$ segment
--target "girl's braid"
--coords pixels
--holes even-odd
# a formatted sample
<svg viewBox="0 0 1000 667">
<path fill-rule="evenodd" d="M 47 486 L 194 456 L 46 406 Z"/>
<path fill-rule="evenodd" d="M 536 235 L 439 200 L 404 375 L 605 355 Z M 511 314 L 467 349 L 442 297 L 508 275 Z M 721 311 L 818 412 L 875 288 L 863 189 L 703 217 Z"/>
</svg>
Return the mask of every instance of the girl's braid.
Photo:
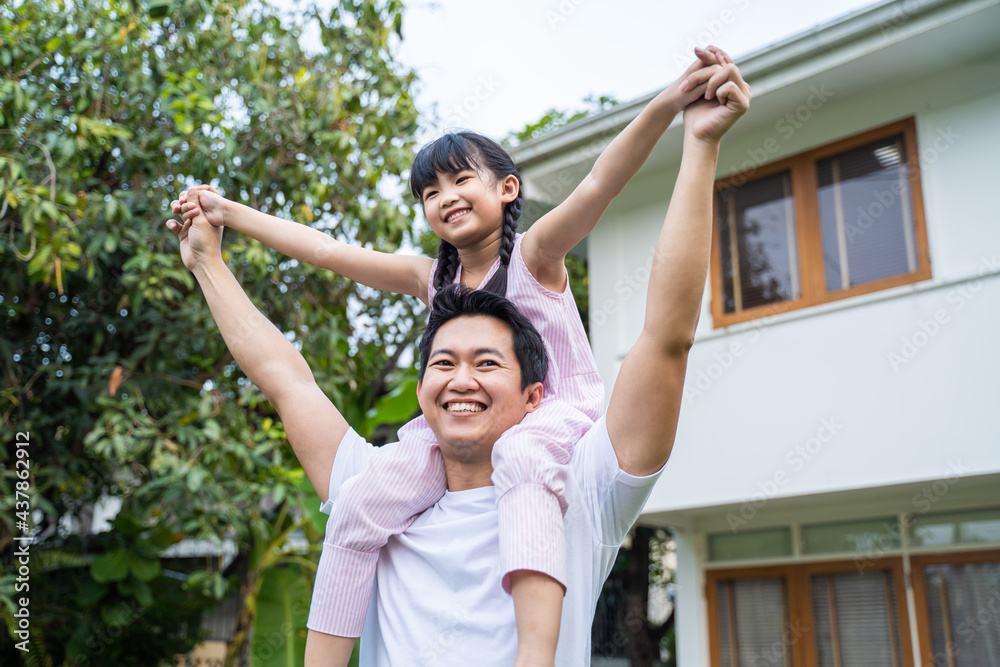
<svg viewBox="0 0 1000 667">
<path fill-rule="evenodd" d="M 452 283 L 459 268 L 460 264 L 460 258 L 457 249 L 451 244 L 442 240 L 439 246 L 437 265 L 433 281 L 435 290 L 439 290 Z"/>
<path fill-rule="evenodd" d="M 519 187 L 517 197 L 505 205 L 502 232 L 501 247 L 499 251 L 500 259 L 500 265 L 492 278 L 483 288 L 501 296 L 506 296 L 507 280 L 507 271 L 513 251 L 518 222 L 521 215 L 523 198 Z"/>
</svg>

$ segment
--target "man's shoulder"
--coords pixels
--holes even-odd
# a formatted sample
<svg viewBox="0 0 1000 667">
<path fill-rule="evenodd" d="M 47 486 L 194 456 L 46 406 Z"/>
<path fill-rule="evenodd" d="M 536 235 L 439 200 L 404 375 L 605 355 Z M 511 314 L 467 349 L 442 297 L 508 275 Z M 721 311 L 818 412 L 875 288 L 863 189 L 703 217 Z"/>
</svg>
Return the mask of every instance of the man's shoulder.
<svg viewBox="0 0 1000 667">
<path fill-rule="evenodd" d="M 574 447 L 571 455 L 570 468 L 578 477 L 594 477 L 598 475 L 613 475 L 620 471 L 616 455 L 607 428 L 605 417 L 601 416 L 580 438 Z"/>
<path fill-rule="evenodd" d="M 321 510 L 329 513 L 342 485 L 349 479 L 362 471 L 370 459 L 379 449 L 364 439 L 352 428 L 348 428 L 340 443 L 334 460 L 329 483 L 329 493 L 328 500 L 322 504 Z"/>
<path fill-rule="evenodd" d="M 570 464 L 571 474 L 581 495 L 576 499 L 580 507 L 589 515 L 593 528 L 599 536 L 602 544 L 617 545 L 638 517 L 663 469 L 648 476 L 638 477 L 621 470 L 603 415 L 580 440 L 574 449 Z"/>
</svg>

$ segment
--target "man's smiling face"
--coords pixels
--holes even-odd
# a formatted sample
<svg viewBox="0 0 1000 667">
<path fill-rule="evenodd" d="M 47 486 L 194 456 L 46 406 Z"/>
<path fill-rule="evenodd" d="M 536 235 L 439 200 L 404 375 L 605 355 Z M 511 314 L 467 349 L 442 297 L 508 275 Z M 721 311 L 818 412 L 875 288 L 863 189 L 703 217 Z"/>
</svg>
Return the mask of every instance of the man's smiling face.
<svg viewBox="0 0 1000 667">
<path fill-rule="evenodd" d="M 520 422 L 524 415 L 537 407 L 542 395 L 541 383 L 535 383 L 522 390 L 521 370 L 513 348 L 513 336 L 508 326 L 501 321 L 488 316 L 461 316 L 447 322 L 436 332 L 418 392 L 419 402 L 428 423 L 435 434 L 446 462 L 462 464 L 483 465 L 489 463 L 493 445 L 508 428 Z"/>
</svg>

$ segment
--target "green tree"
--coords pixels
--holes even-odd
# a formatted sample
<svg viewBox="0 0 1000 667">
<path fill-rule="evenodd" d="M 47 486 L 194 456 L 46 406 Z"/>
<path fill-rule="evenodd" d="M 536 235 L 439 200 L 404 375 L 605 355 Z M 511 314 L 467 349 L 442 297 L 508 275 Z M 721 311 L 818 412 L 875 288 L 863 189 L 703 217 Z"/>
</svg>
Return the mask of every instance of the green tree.
<svg viewBox="0 0 1000 667">
<path fill-rule="evenodd" d="M 616 567 L 625 584 L 625 602 L 621 622 L 627 633 L 627 640 L 624 648 L 631 667 L 650 667 L 659 659 L 661 647 L 674 628 L 675 620 L 672 612 L 662 623 L 653 624 L 648 619 L 649 591 L 651 584 L 663 585 L 672 580 L 672 573 L 663 568 L 663 557 L 672 544 L 669 533 L 661 529 L 638 526 L 633 529 L 630 549 L 620 551 Z M 672 650 L 673 644 L 667 643 Z"/>
<path fill-rule="evenodd" d="M 270 405 L 234 364 L 189 273 L 180 264 L 175 238 L 162 227 L 169 201 L 193 181 L 212 182 L 229 196 L 265 211 L 317 226 L 338 238 L 389 252 L 411 241 L 412 210 L 382 196 L 412 160 L 416 115 L 410 91 L 414 76 L 393 59 L 403 12 L 400 0 L 342 0 L 330 12 L 306 11 L 318 27 L 321 49 L 303 52 L 298 22 L 287 21 L 265 2 L 246 0 L 18 0 L 0 5 L 0 366 L 3 377 L 0 413 L 5 446 L 0 451 L 0 613 L 5 621 L 0 650 L 2 664 L 156 665 L 196 644 L 200 614 L 240 587 L 214 559 L 166 559 L 164 550 L 185 539 L 234 542 L 254 577 L 247 593 L 260 592 L 267 569 L 281 565 L 310 578 L 308 559 L 291 565 L 270 555 L 315 502 Z M 412 414 L 416 402 L 387 393 L 413 376 L 398 363 L 415 337 L 416 300 L 376 292 L 275 254 L 260 244 L 229 233 L 224 256 L 256 304 L 303 350 L 319 383 L 350 420 L 378 436 Z M 24 532 L 15 522 L 14 433 L 28 433 L 33 543 L 30 581 L 31 653 L 15 650 L 12 539 Z M 111 530 L 92 535 L 89 525 L 101 500 L 121 504 Z M 257 607 L 246 604 L 237 638 L 246 641 Z"/>
<path fill-rule="evenodd" d="M 507 146 L 515 146 L 549 133 L 573 122 L 601 113 L 618 105 L 618 100 L 612 96 L 604 95 L 599 96 L 589 95 L 584 98 L 584 108 L 573 111 L 550 108 L 537 122 L 528 124 L 525 128 L 509 132 L 503 140 L 503 144 Z"/>
</svg>

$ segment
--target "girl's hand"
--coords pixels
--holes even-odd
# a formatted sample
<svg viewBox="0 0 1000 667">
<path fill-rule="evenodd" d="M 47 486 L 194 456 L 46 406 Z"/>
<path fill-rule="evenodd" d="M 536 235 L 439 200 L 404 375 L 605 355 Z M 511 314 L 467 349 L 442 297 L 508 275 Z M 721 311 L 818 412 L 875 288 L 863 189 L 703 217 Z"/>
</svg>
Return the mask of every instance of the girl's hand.
<svg viewBox="0 0 1000 667">
<path fill-rule="evenodd" d="M 735 64 L 728 63 L 712 75 L 705 87 L 704 97 L 688 106 L 684 112 L 684 123 L 686 135 L 698 140 L 717 144 L 732 125 L 748 110 L 751 97 L 750 87 L 743 79 Z"/>
<path fill-rule="evenodd" d="M 686 71 L 661 94 L 674 114 L 679 113 L 690 104 L 704 96 L 709 82 L 713 76 L 728 64 L 733 64 L 732 58 L 722 50 L 714 46 L 709 46 L 705 49 L 695 48 L 697 59 Z"/>
<path fill-rule="evenodd" d="M 186 202 L 195 198 L 198 190 L 208 189 L 217 193 L 219 192 L 212 186 L 205 184 L 199 184 L 189 190 L 185 190 L 180 193 L 177 200 L 173 200 L 170 205 L 173 213 L 179 216 L 181 213 L 181 205 Z"/>
<path fill-rule="evenodd" d="M 223 227 L 210 224 L 204 216 L 197 216 L 182 223 L 172 220 L 165 221 L 166 226 L 177 235 L 180 241 L 180 252 L 183 263 L 189 270 L 194 271 L 201 263 L 214 259 L 222 260 L 221 243 Z"/>
<path fill-rule="evenodd" d="M 225 220 L 225 210 L 227 201 L 212 185 L 202 184 L 180 193 L 179 199 L 171 202 L 171 209 L 174 214 L 180 216 L 187 221 L 202 212 L 210 224 L 217 226 L 224 226 Z"/>
</svg>

